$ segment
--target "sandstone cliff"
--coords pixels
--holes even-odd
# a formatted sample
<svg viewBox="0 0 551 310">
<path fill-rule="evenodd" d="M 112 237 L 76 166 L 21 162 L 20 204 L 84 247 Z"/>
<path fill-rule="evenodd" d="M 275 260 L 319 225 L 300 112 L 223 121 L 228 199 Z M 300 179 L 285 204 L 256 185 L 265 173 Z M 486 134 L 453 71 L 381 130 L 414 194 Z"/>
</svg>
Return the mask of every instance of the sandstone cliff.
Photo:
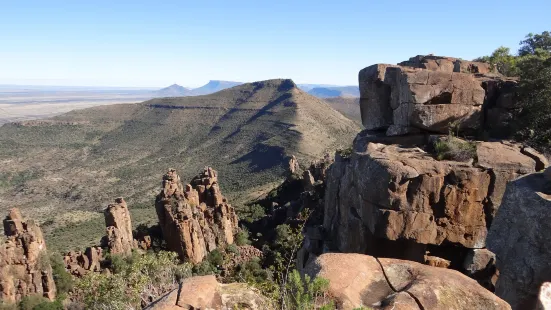
<svg viewBox="0 0 551 310">
<path fill-rule="evenodd" d="M 174 169 L 170 169 L 163 177 L 162 190 L 157 197 L 155 205 L 163 235 L 169 249 L 178 253 L 181 259 L 188 259 L 195 263 L 201 262 L 208 252 L 212 251 L 218 247 L 228 244 L 232 244 L 234 236 L 238 228 L 238 220 L 234 209 L 221 194 L 218 184 L 217 173 L 211 167 L 206 167 L 203 172 L 194 178 L 191 182 L 184 187 L 178 175 Z"/>
<path fill-rule="evenodd" d="M 0 246 L 0 300 L 4 302 L 11 303 L 19 301 L 24 297 L 30 295 L 36 295 L 43 296 L 51 300 L 55 298 L 56 294 L 56 290 L 45 242 L 40 227 L 32 220 L 24 220 L 19 210 L 14 207 L 3 221 L 6 239 L 5 243 Z"/>
</svg>

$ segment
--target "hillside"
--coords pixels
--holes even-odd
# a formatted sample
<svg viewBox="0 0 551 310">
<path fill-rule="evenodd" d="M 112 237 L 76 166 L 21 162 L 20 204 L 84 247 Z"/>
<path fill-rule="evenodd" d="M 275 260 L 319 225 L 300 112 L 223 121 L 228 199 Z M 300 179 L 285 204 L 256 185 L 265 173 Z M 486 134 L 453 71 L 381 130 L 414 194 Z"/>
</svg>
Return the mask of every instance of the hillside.
<svg viewBox="0 0 551 310">
<path fill-rule="evenodd" d="M 361 124 L 360 102 L 360 98 L 346 97 L 335 97 L 331 98 L 323 98 L 331 107 L 350 119 L 355 121 L 359 124 Z"/>
<path fill-rule="evenodd" d="M 146 221 L 155 221 L 152 212 L 152 200 L 158 190 L 158 178 L 170 167 L 181 171 L 182 179 L 189 179 L 207 164 L 219 170 L 222 189 L 235 204 L 255 198 L 273 182 L 280 180 L 289 155 L 294 154 L 303 162 L 307 162 L 339 147 L 348 147 L 360 127 L 333 109 L 325 102 L 298 89 L 291 80 L 269 80 L 239 86 L 204 96 L 153 99 L 142 103 L 101 106 L 72 112 L 44 121 L 31 121 L 0 126 L 0 206 L 2 212 L 15 205 L 42 222 L 49 242 L 67 247 L 87 244 L 78 238 L 87 238 L 91 242 L 101 236 L 102 230 L 88 231 L 86 227 L 97 227 L 90 221 L 101 221 L 100 210 L 115 197 L 124 196 L 134 211 L 135 224 Z"/>
</svg>

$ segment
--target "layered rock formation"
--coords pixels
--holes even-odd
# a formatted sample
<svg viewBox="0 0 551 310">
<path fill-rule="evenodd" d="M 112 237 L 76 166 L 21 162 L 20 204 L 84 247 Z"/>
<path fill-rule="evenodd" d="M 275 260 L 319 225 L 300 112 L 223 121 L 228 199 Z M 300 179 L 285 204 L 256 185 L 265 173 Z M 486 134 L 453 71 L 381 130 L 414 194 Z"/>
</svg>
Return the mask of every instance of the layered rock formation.
<svg viewBox="0 0 551 310">
<path fill-rule="evenodd" d="M 506 183 L 520 175 L 535 171 L 537 162 L 521 152 L 522 148 L 516 145 L 497 142 L 479 142 L 477 148 L 478 162 L 474 164 L 454 161 L 438 161 L 429 153 L 418 147 L 406 147 L 368 142 L 367 145 L 358 145 L 350 158 L 339 157 L 329 170 L 326 190 L 324 227 L 330 236 L 334 249 L 343 252 L 353 252 L 398 257 L 422 262 L 427 245 L 453 244 L 472 249 L 484 248 L 488 229 L 503 195 Z M 386 241 L 399 241 L 403 243 L 400 247 Z"/>
<path fill-rule="evenodd" d="M 7 303 L 13 303 L 19 301 L 24 297 L 30 295 L 36 295 L 43 296 L 51 300 L 55 298 L 56 294 L 56 290 L 45 242 L 40 227 L 32 220 L 24 220 L 19 210 L 14 207 L 3 221 L 6 240 L 0 247 L 0 301 Z"/>
<path fill-rule="evenodd" d="M 220 246 L 233 243 L 233 239 L 238 227 L 238 220 L 234 209 L 221 194 L 218 184 L 217 173 L 211 167 L 206 167 L 202 173 L 197 176 L 188 184 L 184 188 L 179 177 L 174 169 L 170 169 L 163 177 L 162 190 L 157 197 L 155 205 L 161 228 L 169 249 L 177 252 L 182 259 L 188 259 L 195 263 L 201 262 L 208 252 L 212 251 Z"/>
<path fill-rule="evenodd" d="M 516 80 L 503 78 L 490 72 L 488 64 L 464 61 L 449 57 L 427 56 L 418 56 L 398 65 L 376 64 L 361 70 L 359 76 L 362 122 L 367 130 L 386 130 L 387 135 L 392 136 L 418 132 L 422 130 L 438 133 L 447 133 L 450 126 L 459 127 L 464 132 L 473 133 L 480 129 L 497 131 L 508 124 L 512 116 L 510 111 L 515 109 L 514 94 Z"/>
<path fill-rule="evenodd" d="M 104 214 L 106 226 L 106 233 L 105 244 L 111 254 L 121 254 L 126 255 L 131 254 L 132 249 L 137 247 L 137 244 L 133 237 L 131 219 L 127 205 L 123 198 L 115 198 L 115 203 L 110 205 L 104 210 Z"/>
<path fill-rule="evenodd" d="M 551 241 L 548 234 L 551 230 L 551 191 L 551 168 L 544 173 L 537 173 L 528 175 L 509 183 L 498 212 L 491 228 L 488 238 L 488 248 L 497 255 L 497 267 L 500 271 L 500 276 L 496 285 L 496 294 L 511 304 L 513 309 L 535 309 L 538 299 L 538 291 L 543 283 L 551 280 Z"/>
<path fill-rule="evenodd" d="M 169 293 L 145 308 L 147 310 L 167 310 L 190 309 L 248 309 L 252 310 L 271 309 L 269 302 L 257 292 L 245 284 L 238 283 L 226 284 L 222 284 L 218 283 L 215 276 L 211 275 L 207 276 L 201 276 L 185 279 L 178 288 Z"/>
<path fill-rule="evenodd" d="M 449 57 L 419 56 L 398 65 L 375 64 L 359 72 L 362 119 L 365 129 L 355 139 L 352 152 L 336 154 L 335 161 L 327 171 L 322 230 L 311 230 L 316 239 L 306 238 L 305 243 L 311 248 L 299 257 L 299 267 L 303 267 L 323 252 L 350 252 L 411 260 L 445 268 L 457 269 L 476 279 L 487 288 L 492 289 L 496 279 L 495 259 L 492 253 L 486 250 L 486 238 L 502 199 L 508 181 L 545 168 L 548 164 L 546 158 L 529 147 L 506 141 L 465 141 L 446 135 L 452 130 L 461 137 L 479 132 L 498 124 L 483 116 L 492 108 L 514 108 L 514 83 L 490 72 L 486 64 L 467 62 Z M 455 160 L 441 160 L 436 147 L 440 142 L 463 144 L 462 154 Z"/>
<path fill-rule="evenodd" d="M 416 309 L 420 310 L 429 309 L 477 309 L 484 310 L 497 309 L 502 310 L 511 308 L 508 304 L 480 286 L 477 282 L 455 271 L 423 265 L 415 262 L 383 258 L 375 258 L 370 256 L 357 254 L 344 254 L 328 253 L 320 256 L 305 268 L 304 272 L 312 277 L 321 276 L 329 281 L 329 294 L 336 299 L 338 309 L 356 309 L 362 307 L 367 307 L 377 309 Z"/>
</svg>

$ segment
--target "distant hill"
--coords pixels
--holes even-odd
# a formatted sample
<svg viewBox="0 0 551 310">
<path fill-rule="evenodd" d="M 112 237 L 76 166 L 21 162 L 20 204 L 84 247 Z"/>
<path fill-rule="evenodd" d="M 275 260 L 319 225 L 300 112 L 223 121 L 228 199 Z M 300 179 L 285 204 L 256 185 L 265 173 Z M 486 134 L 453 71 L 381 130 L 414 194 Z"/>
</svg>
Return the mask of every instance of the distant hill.
<svg viewBox="0 0 551 310">
<path fill-rule="evenodd" d="M 335 97 L 331 98 L 323 98 L 331 107 L 350 119 L 355 121 L 360 125 L 362 124 L 361 119 L 360 107 L 359 103 L 360 99 L 351 97 Z"/>
<path fill-rule="evenodd" d="M 192 95 L 205 95 L 213 93 L 229 88 L 243 84 L 244 83 L 238 82 L 229 81 L 211 80 L 205 85 L 198 88 L 192 89 Z"/>
<path fill-rule="evenodd" d="M 341 147 L 349 147 L 360 126 L 330 107 L 326 102 L 302 91 L 290 80 L 269 80 L 245 84 L 203 96 L 171 97 L 154 99 L 136 104 L 105 105 L 71 112 L 47 120 L 5 124 L 0 130 L 0 212 L 17 205 L 40 221 L 52 247 L 65 248 L 95 242 L 104 232 L 101 225 L 90 222 L 103 220 L 98 212 L 116 197 L 123 196 L 129 203 L 135 224 L 156 221 L 152 200 L 159 189 L 161 177 L 168 167 L 176 168 L 184 181 L 189 180 L 207 164 L 218 170 L 223 192 L 237 208 L 243 202 L 256 198 L 280 180 L 290 155 L 296 155 L 303 164 Z"/>
<path fill-rule="evenodd" d="M 315 87 L 308 91 L 310 94 L 320 98 L 343 97 L 360 97 L 359 88 L 358 86 L 339 86 L 337 87 Z"/>
<path fill-rule="evenodd" d="M 173 84 L 165 88 L 163 88 L 155 92 L 155 95 L 159 97 L 169 97 L 188 96 L 192 94 L 192 93 L 191 89 L 181 86 L 177 84 Z"/>
<path fill-rule="evenodd" d="M 298 88 L 306 92 L 308 92 L 313 89 L 316 88 L 336 87 L 340 87 L 338 85 L 324 84 L 297 84 Z"/>
</svg>

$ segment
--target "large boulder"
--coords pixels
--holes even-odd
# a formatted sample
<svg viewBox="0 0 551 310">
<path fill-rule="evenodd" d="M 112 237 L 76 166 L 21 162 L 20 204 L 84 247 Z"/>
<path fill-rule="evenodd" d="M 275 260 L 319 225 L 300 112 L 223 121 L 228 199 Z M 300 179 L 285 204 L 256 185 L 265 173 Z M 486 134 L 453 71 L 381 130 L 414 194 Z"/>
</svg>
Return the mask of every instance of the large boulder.
<svg viewBox="0 0 551 310">
<path fill-rule="evenodd" d="M 484 102 L 485 92 L 480 83 L 472 74 L 464 73 L 436 71 L 388 65 L 373 65 L 362 70 L 359 74 L 359 82 L 361 93 L 361 106 L 363 125 L 368 129 L 387 129 L 387 135 L 403 135 L 421 130 L 446 133 L 449 128 L 450 123 L 456 123 L 464 130 L 474 131 L 480 127 L 481 109 Z"/>
<path fill-rule="evenodd" d="M 15 208 L 10 210 L 9 214 L 3 221 L 6 240 L 0 247 L 0 300 L 4 303 L 12 303 L 20 301 L 23 297 L 31 295 L 39 295 L 54 301 L 56 294 L 56 289 L 45 241 L 40 227 L 32 220 L 24 220 L 19 210 Z"/>
<path fill-rule="evenodd" d="M 248 309 L 252 310 L 271 309 L 269 301 L 262 297 L 258 292 L 244 284 L 240 283 L 222 284 L 218 283 L 214 275 L 207 276 L 199 276 L 186 279 L 180 284 L 178 288 L 170 292 L 145 308 L 149 310 L 172 310 L 195 309 Z"/>
<path fill-rule="evenodd" d="M 419 148 L 372 143 L 362 146 L 356 144 L 356 149 L 349 158 L 339 157 L 328 171 L 324 217 L 324 228 L 329 238 L 329 247 L 338 252 L 351 252 L 422 261 L 428 245 L 454 244 L 465 248 L 476 249 L 485 247 L 487 232 L 505 190 L 505 184 L 518 176 L 535 171 L 536 163 L 531 157 L 522 154 L 520 146 L 497 142 L 479 142 L 478 147 L 478 163 L 436 160 L 432 155 Z M 401 242 L 402 246 L 397 246 L 395 242 Z"/>
<path fill-rule="evenodd" d="M 510 309 L 507 303 L 497 297 L 482 287 L 475 281 L 455 271 L 436 267 L 432 267 L 409 261 L 381 258 L 357 254 L 346 254 L 328 253 L 322 255 L 305 267 L 304 272 L 312 277 L 322 277 L 329 280 L 329 294 L 336 299 L 338 309 L 356 309 L 362 307 L 373 307 L 377 309 L 443 309 L 487 310 L 494 309 Z"/>
<path fill-rule="evenodd" d="M 453 127 L 465 133 L 473 133 L 481 129 L 497 135 L 511 134 L 506 130 L 511 121 L 516 107 L 515 93 L 518 85 L 515 79 L 503 77 L 491 70 L 489 64 L 462 60 L 455 58 L 428 55 L 430 56 L 416 56 L 398 65 L 378 64 L 367 67 L 359 72 L 360 104 L 363 126 L 369 130 L 385 130 L 388 136 L 410 134 L 419 132 L 446 133 Z"/>
<path fill-rule="evenodd" d="M 489 233 L 487 242 L 488 248 L 496 254 L 497 260 L 497 267 L 501 274 L 496 285 L 496 294 L 511 304 L 513 309 L 534 309 L 537 303 L 540 286 L 547 281 L 551 281 L 551 241 L 548 236 L 551 231 L 551 196 L 549 195 L 551 187 L 551 178 L 546 178 L 546 173 L 534 173 L 518 179 L 508 184 L 500 206 Z"/>
<path fill-rule="evenodd" d="M 174 169 L 170 169 L 163 177 L 163 188 L 157 197 L 155 205 L 163 235 L 169 249 L 178 253 L 181 259 L 188 259 L 195 263 L 201 262 L 207 253 L 223 245 L 232 244 L 238 228 L 238 219 L 234 209 L 220 192 L 216 171 L 207 166 L 202 173 L 197 176 L 188 184 L 184 187 L 178 175 Z"/>
</svg>

